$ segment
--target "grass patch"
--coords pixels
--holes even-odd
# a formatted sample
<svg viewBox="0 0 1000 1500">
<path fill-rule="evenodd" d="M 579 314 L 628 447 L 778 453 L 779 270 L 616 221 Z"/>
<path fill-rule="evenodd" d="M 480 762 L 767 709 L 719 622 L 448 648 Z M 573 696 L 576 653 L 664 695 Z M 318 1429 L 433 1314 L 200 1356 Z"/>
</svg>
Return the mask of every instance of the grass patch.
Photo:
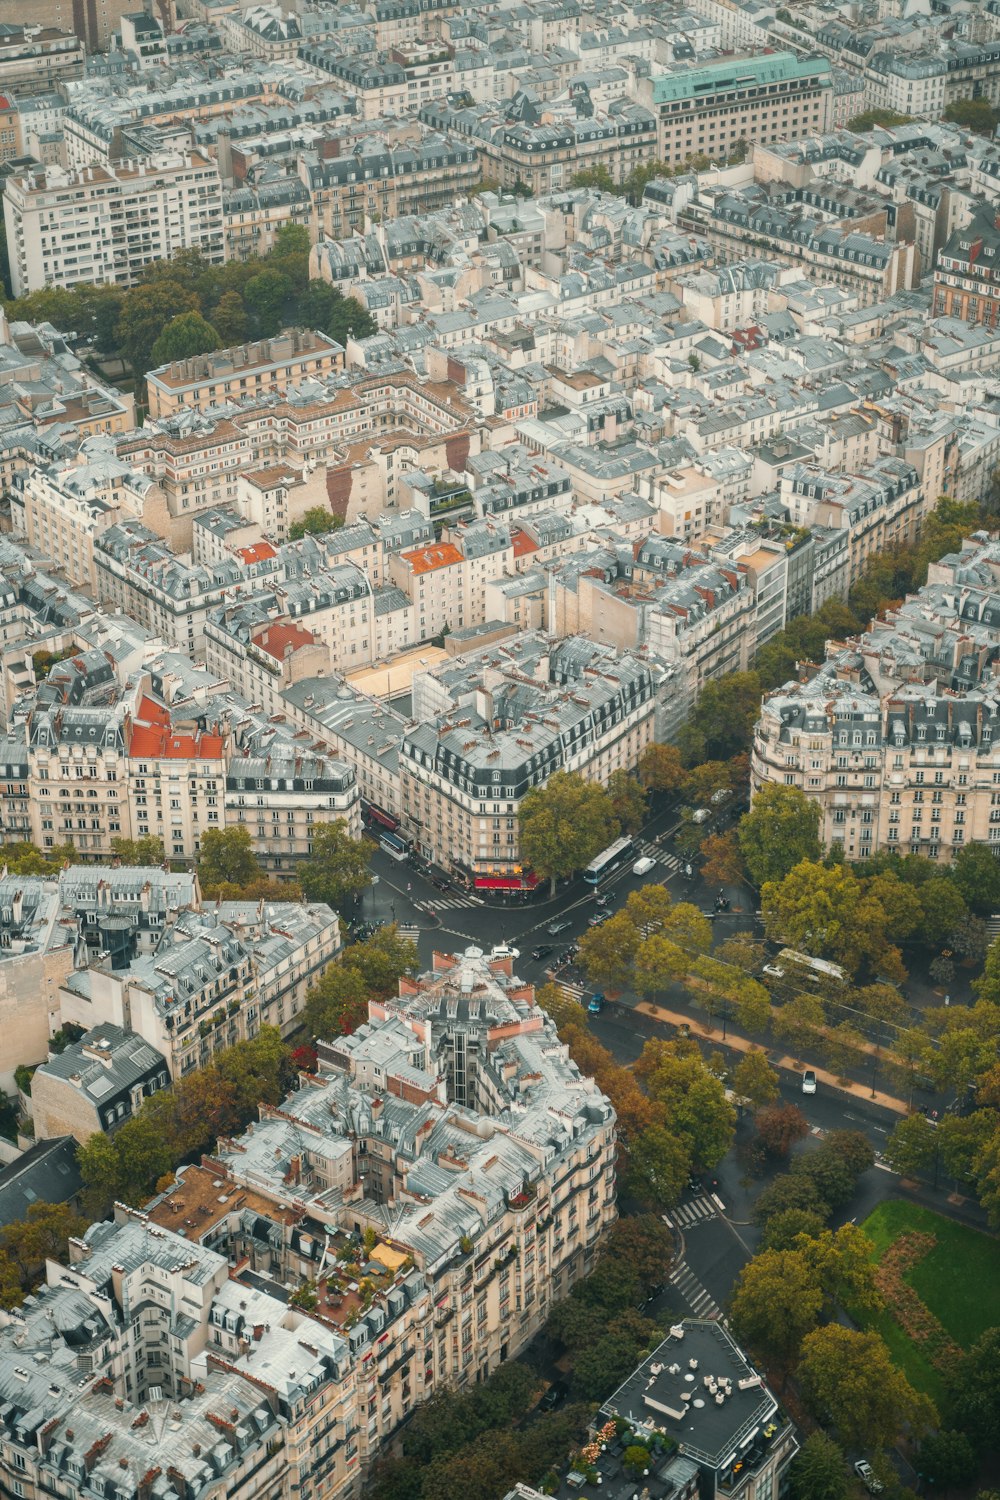
<svg viewBox="0 0 1000 1500">
<path fill-rule="evenodd" d="M 937 1242 L 933 1251 L 906 1273 L 906 1280 L 955 1341 L 967 1349 L 985 1329 L 1000 1325 L 1000 1247 L 995 1239 L 916 1204 L 898 1200 L 886 1200 L 860 1226 L 873 1242 L 878 1260 L 903 1233 L 917 1231 L 934 1236 Z M 895 1362 L 903 1369 L 911 1383 L 940 1404 L 944 1394 L 942 1375 L 888 1310 L 867 1318 L 866 1325 L 883 1335 Z"/>
</svg>

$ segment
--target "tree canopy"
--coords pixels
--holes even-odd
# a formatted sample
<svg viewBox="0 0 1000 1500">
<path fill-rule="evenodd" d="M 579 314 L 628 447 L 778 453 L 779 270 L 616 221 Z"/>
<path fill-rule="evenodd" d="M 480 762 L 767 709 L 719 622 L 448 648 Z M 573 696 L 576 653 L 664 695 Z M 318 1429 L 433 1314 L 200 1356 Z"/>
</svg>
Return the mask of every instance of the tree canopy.
<svg viewBox="0 0 1000 1500">
<path fill-rule="evenodd" d="M 332 822 L 315 824 L 312 830 L 312 851 L 295 872 L 308 901 L 325 903 L 340 911 L 371 884 L 370 847 L 363 839 L 352 838 L 344 820 L 338 819 Z"/>
<path fill-rule="evenodd" d="M 739 847 L 751 879 L 758 888 L 781 880 L 802 861 L 817 861 L 820 855 L 818 806 L 797 788 L 768 784 L 756 793 L 751 811 L 741 820 L 738 833 Z"/>
<path fill-rule="evenodd" d="M 543 787 L 532 787 L 520 803 L 520 845 L 522 857 L 535 873 L 550 880 L 554 894 L 557 880 L 572 875 L 585 868 L 618 834 L 620 826 L 607 790 L 574 772 L 557 771 Z"/>
</svg>

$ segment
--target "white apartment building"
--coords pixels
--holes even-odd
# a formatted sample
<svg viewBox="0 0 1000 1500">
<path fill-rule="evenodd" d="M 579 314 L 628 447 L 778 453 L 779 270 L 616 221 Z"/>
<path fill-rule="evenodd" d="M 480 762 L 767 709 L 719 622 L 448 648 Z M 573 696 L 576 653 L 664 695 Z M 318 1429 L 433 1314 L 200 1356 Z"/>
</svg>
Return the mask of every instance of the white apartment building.
<svg viewBox="0 0 1000 1500">
<path fill-rule="evenodd" d="M 213 264 L 223 263 L 222 185 L 216 162 L 197 149 L 159 154 L 146 160 L 87 166 L 71 172 L 53 164 L 9 177 L 3 197 L 13 292 L 18 297 L 48 285 L 67 287 L 79 282 L 131 286 L 138 280 L 141 268 L 150 261 L 168 259 L 181 249 L 194 248 Z"/>
</svg>

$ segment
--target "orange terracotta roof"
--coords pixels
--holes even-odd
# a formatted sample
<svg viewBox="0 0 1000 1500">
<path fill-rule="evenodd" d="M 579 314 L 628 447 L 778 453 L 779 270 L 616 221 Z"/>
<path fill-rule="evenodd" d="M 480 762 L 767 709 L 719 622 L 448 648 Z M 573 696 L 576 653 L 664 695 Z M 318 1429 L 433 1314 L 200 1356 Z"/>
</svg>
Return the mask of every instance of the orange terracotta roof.
<svg viewBox="0 0 1000 1500">
<path fill-rule="evenodd" d="M 463 554 L 456 545 L 449 543 L 439 543 L 433 545 L 417 548 L 401 554 L 402 558 L 409 563 L 414 574 L 418 575 L 463 562 Z"/>
<path fill-rule="evenodd" d="M 236 555 L 249 565 L 265 560 L 271 559 L 277 556 L 276 549 L 268 542 L 264 541 L 254 545 L 235 549 Z"/>
<path fill-rule="evenodd" d="M 280 662 L 284 659 L 285 650 L 290 644 L 294 649 L 315 643 L 315 637 L 310 631 L 294 624 L 276 623 L 265 628 L 252 638 L 253 643 Z"/>
<path fill-rule="evenodd" d="M 511 537 L 514 557 L 518 558 L 538 549 L 538 544 L 524 531 L 519 529 L 512 532 Z"/>
<path fill-rule="evenodd" d="M 144 696 L 138 705 L 137 718 L 133 725 L 128 750 L 130 758 L 155 759 L 222 759 L 223 741 L 221 735 L 201 733 L 195 735 L 172 732 L 167 710 L 154 700 Z"/>
</svg>

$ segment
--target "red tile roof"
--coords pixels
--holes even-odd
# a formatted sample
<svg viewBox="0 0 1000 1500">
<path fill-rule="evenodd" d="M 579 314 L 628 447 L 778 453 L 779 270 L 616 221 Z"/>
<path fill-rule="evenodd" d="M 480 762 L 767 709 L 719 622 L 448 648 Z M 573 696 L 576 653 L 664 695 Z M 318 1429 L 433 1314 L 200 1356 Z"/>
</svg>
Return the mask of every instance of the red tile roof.
<svg viewBox="0 0 1000 1500">
<path fill-rule="evenodd" d="M 294 624 L 276 623 L 265 628 L 252 638 L 253 643 L 279 661 L 283 661 L 286 649 L 290 644 L 294 650 L 306 645 L 315 644 L 315 637 L 310 631 Z"/>
<path fill-rule="evenodd" d="M 166 707 L 144 695 L 138 706 L 136 719 L 132 726 L 128 750 L 130 758 L 155 759 L 222 759 L 223 739 L 219 734 L 195 733 L 173 733 Z"/>
<path fill-rule="evenodd" d="M 246 564 L 251 565 L 260 561 L 268 560 L 277 556 L 276 549 L 268 542 L 264 541 L 247 547 L 235 549 L 237 554 Z"/>
<path fill-rule="evenodd" d="M 402 553 L 402 558 L 410 563 L 413 573 L 417 575 L 462 562 L 463 555 L 459 548 L 450 543 L 438 543 Z"/>
<path fill-rule="evenodd" d="M 538 549 L 538 545 L 524 530 L 518 529 L 511 533 L 514 558 L 518 558 Z"/>
</svg>

